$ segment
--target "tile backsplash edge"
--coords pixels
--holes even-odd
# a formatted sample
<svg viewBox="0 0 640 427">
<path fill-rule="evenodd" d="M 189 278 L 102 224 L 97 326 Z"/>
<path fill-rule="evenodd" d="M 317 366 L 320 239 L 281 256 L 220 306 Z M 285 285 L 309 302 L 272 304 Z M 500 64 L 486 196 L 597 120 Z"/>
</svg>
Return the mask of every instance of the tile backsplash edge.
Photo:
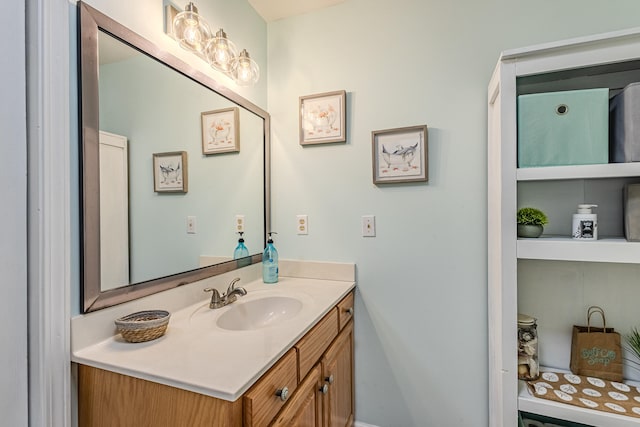
<svg viewBox="0 0 640 427">
<path fill-rule="evenodd" d="M 312 261 L 301 261 L 297 260 L 279 259 L 279 276 L 327 280 L 355 282 L 355 263 Z"/>
</svg>

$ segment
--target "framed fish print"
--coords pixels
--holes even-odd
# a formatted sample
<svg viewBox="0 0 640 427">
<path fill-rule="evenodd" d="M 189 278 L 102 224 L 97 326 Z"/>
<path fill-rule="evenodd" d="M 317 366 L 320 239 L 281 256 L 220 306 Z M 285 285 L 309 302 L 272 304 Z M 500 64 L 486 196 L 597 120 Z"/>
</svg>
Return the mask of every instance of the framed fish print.
<svg viewBox="0 0 640 427">
<path fill-rule="evenodd" d="M 300 97 L 300 127 L 299 132 L 301 145 L 319 144 L 326 143 L 346 142 L 346 91 L 342 90 L 340 91 L 330 92 Z"/>
<path fill-rule="evenodd" d="M 153 153 L 153 167 L 154 191 L 159 193 L 166 192 L 176 192 L 187 193 L 188 189 L 187 160 L 187 153 L 184 151 L 177 151 L 175 152 Z"/>
<path fill-rule="evenodd" d="M 428 134 L 426 125 L 372 131 L 373 180 L 374 184 L 417 182 L 428 182 Z"/>
<path fill-rule="evenodd" d="M 204 112 L 201 113 L 202 138 L 202 149 L 204 155 L 240 151 L 239 124 L 239 109 L 236 107 L 229 108 Z"/>
</svg>

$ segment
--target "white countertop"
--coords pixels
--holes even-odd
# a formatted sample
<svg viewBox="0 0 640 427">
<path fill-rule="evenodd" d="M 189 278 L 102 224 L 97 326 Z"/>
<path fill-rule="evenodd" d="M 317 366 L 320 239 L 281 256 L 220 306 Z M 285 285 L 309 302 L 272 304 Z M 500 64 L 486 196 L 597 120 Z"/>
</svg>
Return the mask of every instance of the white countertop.
<svg viewBox="0 0 640 427">
<path fill-rule="evenodd" d="M 172 313 L 166 334 L 161 338 L 144 343 L 127 343 L 119 334 L 95 344 L 73 350 L 71 361 L 231 401 L 235 401 L 339 301 L 356 285 L 353 281 L 341 281 L 304 278 L 282 277 L 276 285 L 266 285 L 259 279 L 242 285 L 248 293 L 229 306 L 214 310 L 209 309 L 207 299 Z M 219 328 L 216 324 L 217 318 L 233 307 L 268 295 L 292 296 L 303 302 L 302 310 L 294 317 L 260 329 L 245 331 L 231 331 Z"/>
</svg>

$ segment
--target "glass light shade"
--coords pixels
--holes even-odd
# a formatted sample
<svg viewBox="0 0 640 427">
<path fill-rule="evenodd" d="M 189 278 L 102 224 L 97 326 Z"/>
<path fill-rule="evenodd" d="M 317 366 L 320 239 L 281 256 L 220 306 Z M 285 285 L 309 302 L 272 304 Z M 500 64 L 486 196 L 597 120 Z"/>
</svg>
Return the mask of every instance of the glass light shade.
<svg viewBox="0 0 640 427">
<path fill-rule="evenodd" d="M 250 57 L 246 49 L 243 49 L 239 56 L 233 61 L 231 68 L 231 74 L 236 83 L 241 86 L 249 86 L 255 84 L 259 78 L 259 68 L 256 62 L 252 59 Z"/>
<path fill-rule="evenodd" d="M 232 41 L 228 39 L 226 34 L 221 28 L 212 39 L 207 44 L 205 50 L 205 54 L 208 62 L 213 68 L 226 73 L 230 72 L 232 64 L 238 55 L 236 46 Z"/>
<path fill-rule="evenodd" d="M 185 10 L 177 14 L 173 22 L 173 32 L 181 47 L 187 50 L 202 53 L 207 43 L 212 36 L 210 28 L 208 24 L 203 18 L 199 16 L 197 8 L 191 1 L 185 8 Z"/>
</svg>

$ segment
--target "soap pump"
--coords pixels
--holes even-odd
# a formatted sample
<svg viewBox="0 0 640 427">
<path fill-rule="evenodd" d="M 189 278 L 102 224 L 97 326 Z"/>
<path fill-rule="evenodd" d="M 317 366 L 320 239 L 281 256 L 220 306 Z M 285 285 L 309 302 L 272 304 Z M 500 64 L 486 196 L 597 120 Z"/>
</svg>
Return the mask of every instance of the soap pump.
<svg viewBox="0 0 640 427">
<path fill-rule="evenodd" d="M 238 243 L 234 251 L 233 259 L 238 259 L 250 256 L 249 255 L 249 252 L 247 247 L 246 247 L 244 243 L 243 232 L 237 232 L 240 236 Z"/>
<path fill-rule="evenodd" d="M 278 282 L 278 253 L 273 243 L 272 234 L 278 234 L 274 232 L 269 232 L 268 237 L 267 244 L 264 251 L 262 260 L 263 270 L 263 282 L 269 284 Z"/>
<path fill-rule="evenodd" d="M 572 235 L 573 239 L 586 240 L 597 240 L 598 236 L 597 219 L 597 215 L 593 213 L 591 209 L 598 206 L 594 204 L 580 204 L 576 214 L 573 214 L 572 231 Z"/>
</svg>

